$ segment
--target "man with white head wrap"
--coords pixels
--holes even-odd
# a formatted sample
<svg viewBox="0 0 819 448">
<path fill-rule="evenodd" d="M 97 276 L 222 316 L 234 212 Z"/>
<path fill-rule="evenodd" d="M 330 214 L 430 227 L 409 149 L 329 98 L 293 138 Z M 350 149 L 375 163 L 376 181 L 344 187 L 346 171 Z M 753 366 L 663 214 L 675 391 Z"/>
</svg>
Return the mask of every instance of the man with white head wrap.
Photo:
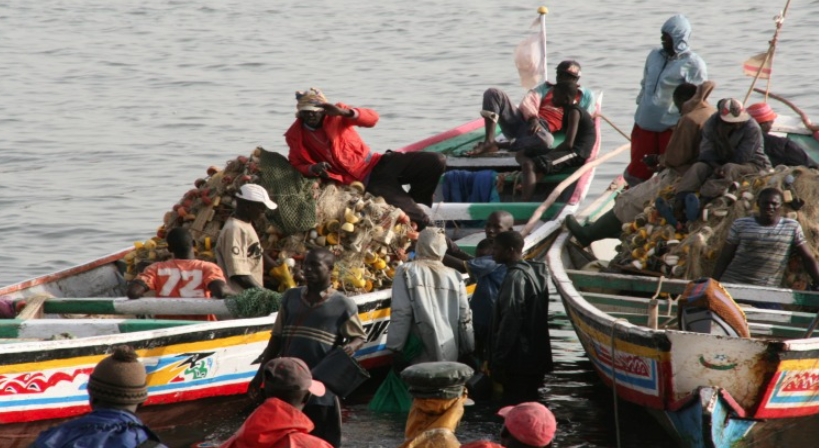
<svg viewBox="0 0 819 448">
<path fill-rule="evenodd" d="M 402 351 L 411 334 L 422 341 L 423 351 L 412 360 L 413 364 L 436 361 L 457 361 L 459 356 L 471 353 L 474 349 L 474 339 L 471 320 L 471 313 L 463 280 L 458 272 L 443 265 L 442 260 L 446 251 L 445 233 L 443 229 L 428 227 L 421 232 L 416 244 L 414 260 L 398 267 L 395 272 L 392 289 L 391 318 L 386 347 L 394 353 Z"/>
</svg>

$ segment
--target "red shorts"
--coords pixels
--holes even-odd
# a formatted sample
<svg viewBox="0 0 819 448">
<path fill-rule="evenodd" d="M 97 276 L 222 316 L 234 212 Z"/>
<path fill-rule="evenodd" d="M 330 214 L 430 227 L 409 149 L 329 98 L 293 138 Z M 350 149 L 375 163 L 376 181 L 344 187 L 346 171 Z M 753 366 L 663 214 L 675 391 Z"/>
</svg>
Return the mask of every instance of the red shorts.
<svg viewBox="0 0 819 448">
<path fill-rule="evenodd" d="M 629 177 L 643 181 L 649 179 L 653 174 L 643 162 L 642 159 L 647 155 L 654 154 L 659 155 L 664 154 L 667 146 L 672 134 L 672 129 L 661 132 L 648 131 L 641 128 L 635 123 L 631 136 L 631 159 L 630 163 L 626 169 L 626 173 Z"/>
</svg>

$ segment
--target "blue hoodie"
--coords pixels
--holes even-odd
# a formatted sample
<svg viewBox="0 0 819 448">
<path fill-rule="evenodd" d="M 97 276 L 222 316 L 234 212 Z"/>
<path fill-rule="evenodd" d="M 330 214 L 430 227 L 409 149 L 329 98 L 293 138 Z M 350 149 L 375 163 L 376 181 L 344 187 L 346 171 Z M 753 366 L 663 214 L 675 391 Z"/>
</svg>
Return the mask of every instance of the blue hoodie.
<svg viewBox="0 0 819 448">
<path fill-rule="evenodd" d="M 688 42 L 692 28 L 684 16 L 678 14 L 667 20 L 660 30 L 671 35 L 676 53 L 671 57 L 661 48 L 653 49 L 646 59 L 643 78 L 641 82 L 641 89 L 636 101 L 638 105 L 634 118 L 637 125 L 646 131 L 661 132 L 675 126 L 680 117 L 679 112 L 673 103 L 673 93 L 677 86 L 685 82 L 698 85 L 707 79 L 707 71 L 705 62 L 689 48 Z"/>
</svg>

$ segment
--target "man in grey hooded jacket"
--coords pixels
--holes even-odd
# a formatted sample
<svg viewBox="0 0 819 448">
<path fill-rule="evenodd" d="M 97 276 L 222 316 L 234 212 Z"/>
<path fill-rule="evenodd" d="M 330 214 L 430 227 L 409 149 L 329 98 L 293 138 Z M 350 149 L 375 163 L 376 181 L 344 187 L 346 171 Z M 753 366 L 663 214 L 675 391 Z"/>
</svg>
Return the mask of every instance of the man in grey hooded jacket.
<svg viewBox="0 0 819 448">
<path fill-rule="evenodd" d="M 470 311 L 465 285 L 460 273 L 443 265 L 442 261 L 447 247 L 444 230 L 428 226 L 420 234 L 416 243 L 414 260 L 398 267 L 393 278 L 391 309 L 391 317 L 386 347 L 394 353 L 402 351 L 411 333 L 422 341 L 423 351 L 411 360 L 412 364 L 439 361 L 457 361 L 460 356 L 474 352 L 474 338 Z"/>
<path fill-rule="evenodd" d="M 626 181 L 633 186 L 648 179 L 653 174 L 642 160 L 649 155 L 660 155 L 664 153 L 673 129 L 680 117 L 679 112 L 673 102 L 673 93 L 676 87 L 683 83 L 700 84 L 707 79 L 707 71 L 705 62 L 689 48 L 690 24 L 683 15 L 678 14 L 668 19 L 662 27 L 661 48 L 656 48 L 650 52 L 646 60 L 640 92 L 636 100 L 638 107 L 635 114 L 635 124 L 632 132 L 631 161 L 624 174 Z"/>
</svg>

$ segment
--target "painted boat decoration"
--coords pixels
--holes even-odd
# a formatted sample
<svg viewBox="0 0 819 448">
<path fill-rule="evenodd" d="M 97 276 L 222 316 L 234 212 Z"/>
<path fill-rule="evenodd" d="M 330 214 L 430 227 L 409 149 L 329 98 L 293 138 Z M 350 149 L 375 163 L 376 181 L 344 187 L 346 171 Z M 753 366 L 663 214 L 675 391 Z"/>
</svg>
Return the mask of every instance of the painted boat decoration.
<svg viewBox="0 0 819 448">
<path fill-rule="evenodd" d="M 0 425 L 74 416 L 89 411 L 86 385 L 90 370 L 117 344 L 128 344 L 134 347 L 148 369 L 149 406 L 244 393 L 258 366 L 257 360 L 267 343 L 275 316 L 204 323 L 197 322 L 124 318 L 141 314 L 211 314 L 231 316 L 223 302 L 216 300 L 180 299 L 176 300 L 146 299 L 127 301 L 121 260 L 131 247 L 59 272 L 0 288 L 0 295 L 15 299 L 30 299 L 44 293 L 57 298 L 43 302 L 43 310 L 48 318 L 0 320 Z M 480 119 L 406 147 L 398 151 L 434 151 L 447 154 L 452 167 L 478 169 L 490 167 L 499 171 L 517 167 L 512 155 L 487 158 L 462 159 L 451 156 L 455 150 L 471 147 L 483 138 L 483 123 Z M 367 342 L 355 355 L 368 370 L 391 362 L 385 347 L 390 314 L 390 290 L 383 290 L 355 296 L 361 319 L 368 333 Z M 592 168 L 565 189 L 558 202 L 549 207 L 538 227 L 526 237 L 525 252 L 531 256 L 542 255 L 565 216 L 576 211 L 595 175 Z M 500 203 L 438 203 L 428 212 L 435 221 L 484 221 L 492 211 L 507 209 L 519 220 L 527 220 L 540 203 L 515 203 L 512 195 L 506 195 Z M 482 237 L 483 228 L 462 226 L 456 241 L 465 251 L 472 251 Z M 571 174 L 561 173 L 540 179 L 542 194 L 547 194 Z M 116 319 L 75 319 L 53 318 L 68 314 L 121 315 Z M 600 146 L 600 118 L 596 120 L 598 139 L 590 161 L 597 156 Z M 598 97 L 597 108 L 599 112 L 602 98 Z"/>
<path fill-rule="evenodd" d="M 676 304 L 671 301 L 659 301 L 659 330 L 648 327 L 650 297 L 658 292 L 680 295 L 689 282 L 652 277 L 591 272 L 580 269 L 591 258 L 569 240 L 569 233 L 565 230 L 557 238 L 547 254 L 549 266 L 567 314 L 594 369 L 605 384 L 614 388 L 619 398 L 643 407 L 662 424 L 683 447 L 805 446 L 805 431 L 815 426 L 816 420 L 803 417 L 819 415 L 819 339 L 804 339 L 805 331 L 815 316 L 811 313 L 744 307 L 752 338 L 745 338 L 679 331 L 676 324 L 666 326 L 676 315 Z M 745 303 L 773 303 L 819 307 L 819 294 L 788 289 L 724 284 L 732 297 Z M 783 120 L 774 128 L 805 144 L 813 158 L 819 155 L 819 144 L 799 122 Z M 588 217 L 594 218 L 610 207 L 618 191 L 611 187 Z M 598 258 L 606 260 L 604 248 Z"/>
</svg>

